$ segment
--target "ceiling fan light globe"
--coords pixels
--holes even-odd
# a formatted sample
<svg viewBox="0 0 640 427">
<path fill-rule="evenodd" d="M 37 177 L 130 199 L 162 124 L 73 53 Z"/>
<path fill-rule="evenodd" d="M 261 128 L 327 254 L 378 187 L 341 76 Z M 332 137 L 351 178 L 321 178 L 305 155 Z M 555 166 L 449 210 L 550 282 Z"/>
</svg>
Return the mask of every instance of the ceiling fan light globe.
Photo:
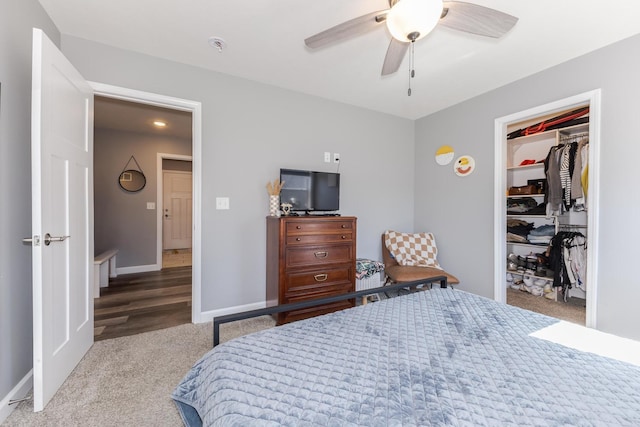
<svg viewBox="0 0 640 427">
<path fill-rule="evenodd" d="M 392 37 L 402 42 L 414 41 L 422 38 L 432 31 L 438 22 L 442 13 L 443 7 L 443 0 L 400 0 L 390 9 L 386 17 L 386 21 L 387 27 Z M 412 33 L 418 33 L 418 37 L 412 38 L 408 36 Z"/>
</svg>

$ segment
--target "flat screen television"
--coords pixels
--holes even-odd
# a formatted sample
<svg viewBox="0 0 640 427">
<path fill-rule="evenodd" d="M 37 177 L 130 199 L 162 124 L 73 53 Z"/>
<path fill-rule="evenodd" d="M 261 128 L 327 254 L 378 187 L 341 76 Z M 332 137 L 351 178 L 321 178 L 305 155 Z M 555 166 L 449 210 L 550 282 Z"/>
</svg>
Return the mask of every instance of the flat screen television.
<svg viewBox="0 0 640 427">
<path fill-rule="evenodd" d="M 288 203 L 292 205 L 291 210 L 297 212 L 310 212 L 315 211 L 324 212 L 339 211 L 340 187 L 340 173 L 321 172 L 289 169 L 280 169 L 280 181 L 284 183 L 280 195 L 280 199 L 281 203 Z"/>
</svg>

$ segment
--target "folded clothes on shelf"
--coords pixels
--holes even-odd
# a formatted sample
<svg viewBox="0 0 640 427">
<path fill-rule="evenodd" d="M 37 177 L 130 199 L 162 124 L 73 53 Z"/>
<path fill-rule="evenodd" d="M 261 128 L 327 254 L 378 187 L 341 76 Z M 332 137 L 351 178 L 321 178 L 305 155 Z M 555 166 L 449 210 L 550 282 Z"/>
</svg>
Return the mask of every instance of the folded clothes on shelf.
<svg viewBox="0 0 640 427">
<path fill-rule="evenodd" d="M 551 237 L 555 235 L 555 226 L 551 224 L 547 224 L 537 227 L 530 231 L 529 236 L 551 236 Z"/>
<path fill-rule="evenodd" d="M 534 244 L 549 244 L 552 239 L 552 236 L 532 236 L 530 233 L 527 237 L 528 242 Z"/>
<path fill-rule="evenodd" d="M 521 198 L 507 198 L 507 214 L 513 214 L 542 215 L 546 214 L 546 205 L 543 203 L 538 203 L 534 198 L 528 197 Z"/>
<path fill-rule="evenodd" d="M 509 232 L 507 232 L 507 237 L 506 237 L 508 242 L 523 243 L 528 243 L 528 241 L 526 237 L 525 236 Z"/>
<path fill-rule="evenodd" d="M 523 220 L 515 219 L 507 219 L 507 239 L 509 239 L 509 235 L 513 235 L 514 240 L 510 241 L 522 241 L 526 242 L 526 237 L 534 228 L 534 224 L 527 222 Z"/>
</svg>

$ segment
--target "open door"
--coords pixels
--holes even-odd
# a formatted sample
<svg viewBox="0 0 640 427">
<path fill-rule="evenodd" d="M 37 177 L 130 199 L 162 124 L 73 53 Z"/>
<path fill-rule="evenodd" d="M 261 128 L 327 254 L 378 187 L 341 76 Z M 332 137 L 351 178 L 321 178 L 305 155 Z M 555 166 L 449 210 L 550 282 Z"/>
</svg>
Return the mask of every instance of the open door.
<svg viewBox="0 0 640 427">
<path fill-rule="evenodd" d="M 33 277 L 33 353 L 34 411 L 42 410 L 93 343 L 93 296 L 91 284 L 94 246 L 93 240 L 93 92 L 89 85 L 41 30 L 33 29 L 32 144 L 32 231 Z"/>
</svg>

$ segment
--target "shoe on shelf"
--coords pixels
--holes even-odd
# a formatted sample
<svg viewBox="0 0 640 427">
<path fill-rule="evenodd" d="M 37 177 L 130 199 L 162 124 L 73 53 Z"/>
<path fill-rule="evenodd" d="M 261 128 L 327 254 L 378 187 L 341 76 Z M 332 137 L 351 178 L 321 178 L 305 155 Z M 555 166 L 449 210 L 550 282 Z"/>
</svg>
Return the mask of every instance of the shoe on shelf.
<svg viewBox="0 0 640 427">
<path fill-rule="evenodd" d="M 542 288 L 546 286 L 548 282 L 546 280 L 542 279 L 537 279 L 535 280 L 534 281 L 534 285 L 538 286 Z"/>
</svg>

